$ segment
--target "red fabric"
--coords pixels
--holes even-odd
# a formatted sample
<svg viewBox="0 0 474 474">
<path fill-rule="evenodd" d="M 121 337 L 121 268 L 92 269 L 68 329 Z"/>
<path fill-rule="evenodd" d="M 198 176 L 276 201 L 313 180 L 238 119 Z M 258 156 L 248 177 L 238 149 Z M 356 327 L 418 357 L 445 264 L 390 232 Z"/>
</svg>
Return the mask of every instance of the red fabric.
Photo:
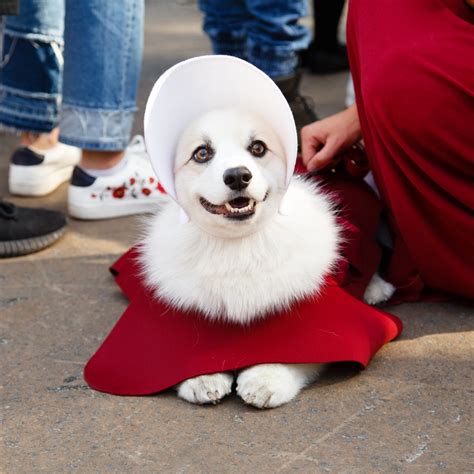
<svg viewBox="0 0 474 474">
<path fill-rule="evenodd" d="M 371 168 L 383 199 L 389 209 L 389 219 L 397 234 L 393 256 L 385 276 L 399 288 L 399 294 L 408 299 L 426 287 L 472 298 L 474 294 L 474 191 L 474 145 L 472 125 L 474 121 L 474 13 L 460 0 L 351 0 L 348 23 L 348 47 L 362 132 Z"/>
<path fill-rule="evenodd" d="M 237 369 L 261 363 L 316 363 L 344 361 L 353 361 L 365 366 L 382 345 L 396 337 L 403 327 L 397 318 L 360 302 L 368 282 L 380 263 L 380 250 L 374 238 L 381 211 L 380 202 L 370 188 L 362 181 L 352 179 L 342 171 L 326 178 L 323 185 L 334 197 L 340 208 L 339 220 L 344 229 L 345 244 L 343 250 L 345 257 L 340 263 L 339 268 L 319 295 L 295 305 L 287 312 L 271 316 L 249 326 L 209 322 L 198 314 L 178 312 L 153 299 L 143 286 L 137 261 L 138 249 L 132 248 L 111 268 L 117 283 L 130 300 L 128 309 L 87 365 L 84 372 L 85 378 L 91 387 L 101 391 L 124 395 L 143 395 L 158 392 L 188 378 L 207 373 Z"/>
<path fill-rule="evenodd" d="M 207 373 L 233 370 L 256 364 L 269 362 L 292 363 L 305 363 L 345 361 L 353 361 L 365 366 L 382 345 L 395 338 L 401 332 L 401 322 L 395 317 L 368 306 L 351 296 L 330 279 L 320 295 L 297 304 L 290 311 L 272 316 L 248 326 L 210 322 L 198 314 L 178 312 L 159 301 L 153 301 L 142 285 L 136 260 L 136 249 L 132 249 L 112 267 L 118 283 L 131 300 L 130 305 L 99 349 L 86 366 L 84 373 L 87 383 L 96 390 L 122 395 L 147 395 L 166 389 L 188 378 Z"/>
<path fill-rule="evenodd" d="M 343 228 L 343 242 L 341 248 L 341 254 L 345 257 L 339 264 L 339 268 L 333 275 L 339 286 L 356 298 L 362 300 L 366 288 L 373 275 L 378 269 L 381 259 L 381 249 L 376 240 L 377 229 L 380 219 L 382 208 L 380 201 L 368 185 L 363 181 L 354 179 L 344 171 L 335 175 L 331 175 L 322 180 L 322 184 L 332 196 L 337 205 L 339 225 Z"/>
<path fill-rule="evenodd" d="M 111 270 L 117 283 L 130 300 L 129 307 L 85 368 L 84 375 L 90 386 L 100 391 L 124 395 L 143 395 L 158 392 L 190 377 L 225 370 L 234 370 L 261 363 L 314 363 L 352 361 L 365 366 L 382 345 L 396 337 L 403 327 L 397 318 L 361 302 L 365 288 L 380 264 L 381 251 L 375 237 L 382 210 L 380 201 L 364 181 L 353 178 L 341 165 L 337 171 L 321 178 L 323 187 L 334 199 L 339 210 L 339 222 L 344 230 L 343 258 L 333 276 L 319 295 L 295 305 L 287 312 L 272 316 L 246 327 L 233 324 L 210 323 L 198 314 L 178 312 L 153 299 L 143 286 L 137 261 L 138 249 L 133 248 L 114 264 Z M 418 291 L 404 294 L 414 300 L 420 295 Z M 304 172 L 299 161 L 296 172 Z"/>
</svg>

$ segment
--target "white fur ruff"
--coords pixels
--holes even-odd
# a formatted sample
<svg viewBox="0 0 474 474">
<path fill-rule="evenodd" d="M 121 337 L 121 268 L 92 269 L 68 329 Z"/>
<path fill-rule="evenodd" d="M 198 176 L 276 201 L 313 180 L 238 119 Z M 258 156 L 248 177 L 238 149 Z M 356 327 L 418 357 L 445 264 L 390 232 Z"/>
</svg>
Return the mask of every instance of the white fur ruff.
<svg viewBox="0 0 474 474">
<path fill-rule="evenodd" d="M 179 224 L 179 206 L 171 201 L 147 223 L 149 227 L 141 244 L 141 263 L 147 284 L 159 298 L 182 310 L 197 310 L 211 319 L 224 319 L 243 324 L 288 307 L 296 301 L 315 295 L 336 261 L 338 253 L 339 232 L 330 200 L 317 187 L 314 182 L 294 177 L 285 196 L 284 214 L 276 213 L 263 228 L 248 236 L 236 238 L 219 238 L 207 233 L 191 221 L 185 224 Z"/>
</svg>

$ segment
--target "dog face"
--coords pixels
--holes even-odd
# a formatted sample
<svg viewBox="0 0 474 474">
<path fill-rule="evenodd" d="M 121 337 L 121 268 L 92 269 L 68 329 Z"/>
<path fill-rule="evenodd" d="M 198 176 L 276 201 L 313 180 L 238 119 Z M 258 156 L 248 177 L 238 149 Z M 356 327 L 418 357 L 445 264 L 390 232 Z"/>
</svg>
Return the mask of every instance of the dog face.
<svg viewBox="0 0 474 474">
<path fill-rule="evenodd" d="M 286 160 L 283 146 L 271 127 L 259 116 L 234 108 L 214 110 L 202 116 L 188 126 L 180 138 L 177 148 L 175 164 L 175 184 L 178 201 L 193 222 L 206 232 L 217 237 L 238 238 L 256 232 L 277 212 L 286 189 Z"/>
</svg>

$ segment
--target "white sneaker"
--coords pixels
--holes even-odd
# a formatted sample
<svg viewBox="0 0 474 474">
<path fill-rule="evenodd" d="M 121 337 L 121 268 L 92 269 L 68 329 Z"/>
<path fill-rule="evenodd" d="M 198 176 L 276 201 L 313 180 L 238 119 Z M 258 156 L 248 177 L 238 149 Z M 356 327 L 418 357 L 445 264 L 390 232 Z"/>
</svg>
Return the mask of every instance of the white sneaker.
<svg viewBox="0 0 474 474">
<path fill-rule="evenodd" d="M 75 167 L 69 188 L 68 197 L 68 208 L 70 216 L 80 219 L 88 220 L 105 219 L 128 215 L 155 211 L 159 205 L 167 199 L 166 195 L 156 177 L 145 149 L 143 137 L 135 136 L 126 150 L 125 157 L 125 165 L 117 173 L 107 176 L 94 177 L 79 167 Z"/>
<path fill-rule="evenodd" d="M 52 148 L 45 150 L 41 150 L 31 146 L 18 148 L 13 154 L 10 161 L 9 174 L 9 193 L 26 196 L 42 196 L 48 194 L 53 191 L 64 182 L 70 179 L 75 165 L 80 161 L 81 151 L 79 148 L 59 143 Z"/>
</svg>

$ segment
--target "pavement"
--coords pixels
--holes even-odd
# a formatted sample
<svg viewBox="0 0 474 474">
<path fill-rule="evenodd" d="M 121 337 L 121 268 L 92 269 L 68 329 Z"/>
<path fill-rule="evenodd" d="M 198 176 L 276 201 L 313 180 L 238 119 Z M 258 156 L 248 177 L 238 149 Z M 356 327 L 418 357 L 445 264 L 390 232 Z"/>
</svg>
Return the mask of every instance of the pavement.
<svg viewBox="0 0 474 474">
<path fill-rule="evenodd" d="M 473 317 L 472 307 L 451 303 L 422 303 L 401 305 L 390 309 L 406 324 L 402 337 L 382 348 L 365 371 L 346 364 L 333 366 L 322 380 L 300 394 L 295 401 L 275 410 L 261 411 L 245 406 L 233 395 L 218 406 L 206 407 L 195 406 L 178 399 L 172 391 L 149 397 L 117 397 L 89 390 L 82 377 L 83 366 L 127 306 L 106 268 L 137 239 L 137 216 L 101 222 L 71 221 L 68 234 L 54 246 L 38 254 L 0 262 L 0 473 L 62 472 L 105 472 L 248 473 L 298 472 L 307 473 L 436 472 L 463 473 L 472 472 Z M 201 31 L 199 14 L 193 1 L 167 2 L 162 0 L 147 4 L 144 65 L 135 131 L 141 133 L 141 119 L 146 98 L 154 81 L 168 67 L 182 59 L 210 52 L 209 43 Z M 324 116 L 343 108 L 346 74 L 304 78 L 303 91 L 314 98 L 319 113 Z M 15 203 L 66 210 L 66 185 L 43 199 L 12 199 Z M 8 159 L 16 139 L 0 134 L 0 195 L 6 195 Z"/>
</svg>

